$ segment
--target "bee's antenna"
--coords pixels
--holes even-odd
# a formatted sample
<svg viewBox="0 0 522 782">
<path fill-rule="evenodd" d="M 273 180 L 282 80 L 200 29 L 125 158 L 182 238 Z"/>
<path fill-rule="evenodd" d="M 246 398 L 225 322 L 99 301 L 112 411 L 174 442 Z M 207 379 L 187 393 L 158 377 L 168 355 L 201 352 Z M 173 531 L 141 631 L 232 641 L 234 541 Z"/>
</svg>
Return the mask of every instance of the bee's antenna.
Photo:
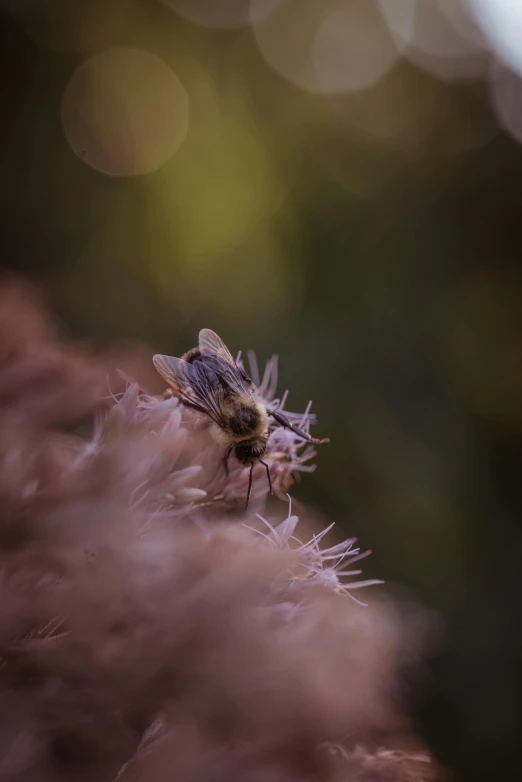
<svg viewBox="0 0 522 782">
<path fill-rule="evenodd" d="M 279 424 L 288 429 L 298 436 L 310 443 L 317 444 L 324 444 L 330 442 L 329 438 L 314 438 L 307 432 L 294 425 L 283 415 L 277 411 L 270 410 L 269 413 Z"/>
<path fill-rule="evenodd" d="M 253 474 L 254 464 L 252 463 L 250 468 L 249 475 L 249 479 L 246 504 L 245 510 L 248 510 L 251 493 L 252 486 Z"/>
<path fill-rule="evenodd" d="M 273 491 L 272 482 L 271 478 L 269 465 L 265 462 L 260 459 L 260 463 L 264 465 L 266 469 L 267 477 L 269 485 L 270 494 L 273 495 Z"/>
</svg>

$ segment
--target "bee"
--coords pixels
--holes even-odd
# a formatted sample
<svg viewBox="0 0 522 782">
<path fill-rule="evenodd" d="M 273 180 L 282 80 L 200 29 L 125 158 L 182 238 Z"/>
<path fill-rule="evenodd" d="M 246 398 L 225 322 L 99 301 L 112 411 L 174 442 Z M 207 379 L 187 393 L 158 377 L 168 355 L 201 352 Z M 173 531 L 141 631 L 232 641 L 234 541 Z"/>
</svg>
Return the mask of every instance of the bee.
<svg viewBox="0 0 522 782">
<path fill-rule="evenodd" d="M 210 329 L 202 329 L 199 334 L 199 345 L 178 358 L 158 354 L 153 357 L 154 366 L 183 404 L 205 414 L 209 419 L 210 434 L 225 449 L 223 463 L 227 476 L 229 458 L 232 453 L 239 462 L 249 468 L 249 478 L 246 505 L 248 509 L 252 486 L 253 469 L 257 462 L 262 463 L 266 470 L 270 491 L 272 487 L 269 465 L 263 461 L 267 446 L 270 417 L 302 439 L 314 444 L 328 443 L 329 439 L 314 439 L 306 432 L 294 425 L 278 411 L 269 409 L 255 398 L 252 381 L 235 360 L 221 338 Z"/>
</svg>

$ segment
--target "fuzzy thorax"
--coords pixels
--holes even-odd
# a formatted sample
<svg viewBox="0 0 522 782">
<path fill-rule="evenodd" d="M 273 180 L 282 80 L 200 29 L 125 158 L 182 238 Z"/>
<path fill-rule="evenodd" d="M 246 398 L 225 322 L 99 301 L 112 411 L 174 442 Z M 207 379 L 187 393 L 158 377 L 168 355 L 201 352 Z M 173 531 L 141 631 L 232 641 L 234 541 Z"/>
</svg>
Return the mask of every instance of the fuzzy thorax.
<svg viewBox="0 0 522 782">
<path fill-rule="evenodd" d="M 225 446 L 233 445 L 258 438 L 266 439 L 268 435 L 268 414 L 263 404 L 244 397 L 235 396 L 224 401 L 224 425 L 212 423 L 209 429 L 210 433 L 219 444 Z"/>
</svg>

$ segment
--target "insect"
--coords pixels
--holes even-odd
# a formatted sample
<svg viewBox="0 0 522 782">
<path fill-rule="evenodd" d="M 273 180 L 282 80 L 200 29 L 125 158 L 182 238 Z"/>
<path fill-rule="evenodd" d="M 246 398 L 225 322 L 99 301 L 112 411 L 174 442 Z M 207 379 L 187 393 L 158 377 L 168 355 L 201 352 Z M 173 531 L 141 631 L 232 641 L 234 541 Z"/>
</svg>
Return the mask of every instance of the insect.
<svg viewBox="0 0 522 782">
<path fill-rule="evenodd" d="M 210 419 L 210 432 L 214 439 L 225 448 L 223 462 L 225 470 L 228 475 L 228 461 L 232 451 L 239 462 L 250 468 L 246 507 L 248 508 L 251 493 L 253 470 L 257 461 L 263 464 L 266 470 L 270 491 L 272 487 L 269 465 L 261 458 L 265 455 L 269 431 L 269 420 L 270 416 L 282 426 L 289 429 L 304 440 L 316 444 L 328 443 L 329 439 L 314 439 L 306 432 L 294 425 L 278 411 L 269 409 L 255 398 L 252 380 L 236 362 L 220 337 L 210 329 L 202 329 L 199 334 L 199 346 L 190 350 L 180 358 L 157 354 L 153 358 L 154 367 L 179 397 L 182 403 L 203 413 Z"/>
</svg>

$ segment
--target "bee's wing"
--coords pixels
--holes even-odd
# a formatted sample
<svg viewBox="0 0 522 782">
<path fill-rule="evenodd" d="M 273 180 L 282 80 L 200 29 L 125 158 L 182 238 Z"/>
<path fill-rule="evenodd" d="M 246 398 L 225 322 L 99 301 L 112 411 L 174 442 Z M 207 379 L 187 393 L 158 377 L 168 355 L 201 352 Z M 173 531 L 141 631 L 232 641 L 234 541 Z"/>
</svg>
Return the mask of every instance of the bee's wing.
<svg viewBox="0 0 522 782">
<path fill-rule="evenodd" d="M 191 364 L 179 358 L 158 354 L 153 357 L 154 366 L 165 381 L 179 393 L 189 403 L 212 418 L 218 425 L 223 425 L 223 407 L 224 397 L 223 390 L 215 373 L 200 362 Z"/>
<path fill-rule="evenodd" d="M 223 380 L 231 391 L 253 398 L 251 380 L 238 366 L 233 357 L 221 338 L 214 332 L 209 329 L 202 329 L 199 334 L 199 347 L 206 366 Z"/>
<path fill-rule="evenodd" d="M 159 354 L 153 355 L 153 364 L 157 371 L 170 386 L 181 393 L 190 392 L 190 383 L 191 379 L 189 369 L 190 365 L 182 359 Z"/>
<path fill-rule="evenodd" d="M 209 329 L 201 329 L 199 333 L 199 346 L 201 353 L 205 358 L 214 356 L 220 358 L 226 363 L 235 368 L 236 366 L 235 362 L 230 352 L 221 338 L 216 333 Z"/>
</svg>

